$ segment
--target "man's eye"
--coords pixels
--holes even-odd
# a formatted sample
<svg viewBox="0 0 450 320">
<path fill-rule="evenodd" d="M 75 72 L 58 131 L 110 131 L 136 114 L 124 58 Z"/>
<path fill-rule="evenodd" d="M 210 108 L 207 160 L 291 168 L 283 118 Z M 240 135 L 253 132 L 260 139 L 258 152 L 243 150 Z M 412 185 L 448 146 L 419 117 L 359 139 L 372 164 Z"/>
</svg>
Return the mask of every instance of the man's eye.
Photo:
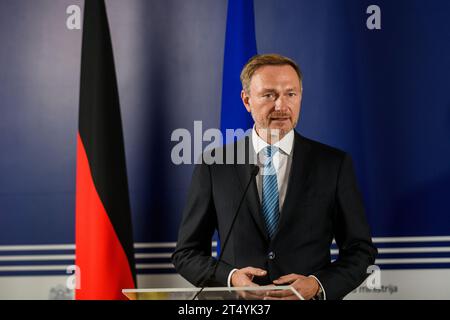
<svg viewBox="0 0 450 320">
<path fill-rule="evenodd" d="M 270 93 L 263 95 L 263 97 L 268 98 L 272 98 L 274 95 Z"/>
<path fill-rule="evenodd" d="M 288 96 L 291 97 L 297 96 L 296 95 L 296 93 L 292 92 L 288 93 Z"/>
</svg>

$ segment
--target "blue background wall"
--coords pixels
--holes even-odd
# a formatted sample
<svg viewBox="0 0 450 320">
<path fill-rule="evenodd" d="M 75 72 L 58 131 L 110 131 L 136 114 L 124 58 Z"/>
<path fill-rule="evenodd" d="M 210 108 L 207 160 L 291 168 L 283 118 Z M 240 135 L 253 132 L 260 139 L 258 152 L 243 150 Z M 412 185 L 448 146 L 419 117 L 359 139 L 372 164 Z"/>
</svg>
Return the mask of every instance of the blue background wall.
<svg viewBox="0 0 450 320">
<path fill-rule="evenodd" d="M 423 236 L 450 236 L 450 80 L 450 2 L 442 0 L 352 1 L 320 0 L 254 0 L 258 53 L 279 52 L 298 61 L 304 73 L 304 94 L 301 118 L 297 129 L 306 136 L 348 151 L 353 157 L 374 237 Z M 219 127 L 227 1 L 186 0 L 107 0 L 120 94 L 135 237 L 136 242 L 176 242 L 177 230 L 192 170 L 192 165 L 174 166 L 170 159 L 170 152 L 175 143 L 170 141 L 171 132 L 178 127 L 193 130 L 193 120 L 203 120 L 203 129 Z M 66 8 L 73 3 L 82 6 L 83 1 L 67 0 L 0 0 L 0 245 L 74 243 L 75 162 L 81 43 L 81 31 L 66 29 Z M 382 13 L 382 30 L 371 31 L 366 28 L 366 8 L 371 4 L 380 5 Z"/>
</svg>

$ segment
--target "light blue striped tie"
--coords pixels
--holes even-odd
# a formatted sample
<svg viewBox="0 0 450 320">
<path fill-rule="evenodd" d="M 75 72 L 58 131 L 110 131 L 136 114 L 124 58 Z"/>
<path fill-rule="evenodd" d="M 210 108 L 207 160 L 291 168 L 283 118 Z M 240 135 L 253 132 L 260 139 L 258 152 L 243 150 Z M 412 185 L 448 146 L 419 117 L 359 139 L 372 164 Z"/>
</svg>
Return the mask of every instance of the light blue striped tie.
<svg viewBox="0 0 450 320">
<path fill-rule="evenodd" d="M 262 179 L 262 210 L 267 230 L 270 238 L 272 238 L 276 231 L 278 226 L 279 216 L 279 196 L 276 172 L 272 160 L 274 155 L 279 149 L 275 147 L 268 146 L 263 149 L 265 157 Z"/>
</svg>

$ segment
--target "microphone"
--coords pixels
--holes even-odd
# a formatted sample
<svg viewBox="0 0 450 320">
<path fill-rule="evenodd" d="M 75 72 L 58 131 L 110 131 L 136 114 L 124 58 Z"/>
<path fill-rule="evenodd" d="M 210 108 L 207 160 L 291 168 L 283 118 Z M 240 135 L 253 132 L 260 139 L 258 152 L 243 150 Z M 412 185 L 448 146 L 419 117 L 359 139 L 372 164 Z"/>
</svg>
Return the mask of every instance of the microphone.
<svg viewBox="0 0 450 320">
<path fill-rule="evenodd" d="M 211 279 L 214 278 L 216 271 L 218 266 L 222 260 L 223 253 L 224 253 L 230 236 L 234 226 L 235 222 L 237 219 L 239 212 L 248 190 L 250 185 L 254 178 L 255 177 L 256 177 L 259 172 L 260 168 L 256 165 L 252 165 L 252 169 L 250 179 L 249 179 L 236 211 L 229 229 L 224 241 L 221 252 L 212 272 L 211 276 L 208 277 L 203 280 L 202 283 L 201 289 L 195 295 L 192 300 L 195 300 L 198 296 L 198 295 L 202 293 L 205 288 L 205 283 L 207 279 Z"/>
</svg>

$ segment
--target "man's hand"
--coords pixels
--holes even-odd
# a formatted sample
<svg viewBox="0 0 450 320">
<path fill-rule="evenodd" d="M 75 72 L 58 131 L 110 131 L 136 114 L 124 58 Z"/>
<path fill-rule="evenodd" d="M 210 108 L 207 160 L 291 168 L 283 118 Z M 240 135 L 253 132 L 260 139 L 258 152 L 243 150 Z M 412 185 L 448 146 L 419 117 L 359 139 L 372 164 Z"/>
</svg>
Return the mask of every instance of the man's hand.
<svg viewBox="0 0 450 320">
<path fill-rule="evenodd" d="M 265 270 L 258 268 L 251 267 L 247 267 L 245 268 L 239 269 L 234 272 L 231 277 L 231 285 L 234 287 L 256 286 L 258 286 L 257 284 L 253 283 L 253 278 L 256 276 L 265 276 L 267 272 Z"/>
<path fill-rule="evenodd" d="M 299 292 L 302 297 L 306 300 L 310 300 L 318 293 L 320 286 L 318 282 L 315 278 L 296 274 L 290 274 L 281 277 L 273 282 L 276 285 L 289 285 Z M 267 292 L 267 299 L 284 300 L 297 300 L 298 298 L 292 291 L 288 290 L 282 290 L 280 291 L 271 291 Z"/>
<path fill-rule="evenodd" d="M 231 277 L 231 285 L 234 287 L 252 287 L 259 286 L 253 282 L 254 276 L 259 277 L 264 276 L 268 273 L 265 270 L 257 268 L 251 267 L 247 267 L 234 271 Z M 248 291 L 239 291 L 238 294 L 243 298 L 249 300 L 258 299 L 262 299 L 265 294 L 265 291 L 251 293 Z"/>
</svg>

